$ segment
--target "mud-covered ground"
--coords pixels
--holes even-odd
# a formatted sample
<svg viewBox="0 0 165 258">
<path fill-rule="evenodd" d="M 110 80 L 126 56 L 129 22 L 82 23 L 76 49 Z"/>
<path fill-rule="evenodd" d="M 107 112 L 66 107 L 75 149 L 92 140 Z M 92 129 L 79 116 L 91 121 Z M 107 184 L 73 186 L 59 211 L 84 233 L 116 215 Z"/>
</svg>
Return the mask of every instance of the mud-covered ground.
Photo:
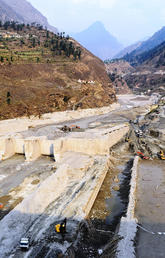
<svg viewBox="0 0 165 258">
<path fill-rule="evenodd" d="M 33 162 L 26 162 L 23 155 L 16 155 L 11 158 L 0 163 L 0 202 L 3 206 L 0 210 L 0 220 L 11 210 L 25 198 L 36 189 L 38 185 L 42 182 L 56 170 L 56 166 L 54 160 L 50 157 L 40 157 L 37 161 Z"/>
<path fill-rule="evenodd" d="M 135 102 L 142 103 L 146 101 L 145 97 L 135 98 L 132 95 L 130 103 L 127 98 L 119 99 L 122 108 L 104 115 L 78 120 L 71 121 L 66 124 L 75 123 L 85 130 L 90 128 L 114 125 L 124 122 L 129 122 L 131 129 L 130 134 L 111 150 L 111 164 L 112 164 L 92 209 L 89 218 L 89 223 L 76 221 L 68 220 L 68 225 L 67 232 L 64 239 L 54 231 L 54 225 L 60 221 L 54 220 L 46 232 L 44 241 L 35 238 L 29 254 L 23 253 L 18 249 L 13 253 L 13 257 L 38 257 L 78 257 L 82 258 L 95 257 L 100 257 L 99 252 L 99 248 L 104 252 L 102 257 L 113 257 L 118 237 L 113 235 L 121 216 L 125 213 L 128 201 L 130 173 L 133 158 L 138 150 L 143 151 L 152 158 L 156 155 L 159 144 L 163 144 L 161 138 L 151 136 L 150 128 L 155 123 L 159 123 L 158 119 L 154 120 L 149 117 L 145 117 L 146 109 L 144 106 L 136 107 Z M 29 167 L 27 174 L 18 182 L 14 179 L 7 191 L 2 193 L 1 197 L 8 196 L 8 193 L 16 193 L 20 199 L 22 194 L 18 195 L 21 185 L 27 182 L 27 186 L 30 185 L 36 187 L 41 179 L 40 176 L 36 177 L 40 166 L 35 164 L 34 170 Z M 21 134 L 26 137 L 29 132 L 32 135 L 43 135 L 48 134 L 50 140 L 54 135 L 56 128 L 63 126 L 64 122 L 60 124 L 46 125 L 38 128 L 30 130 Z M 12 178 L 19 177 L 19 161 L 15 166 L 16 173 Z M 143 130 L 143 137 L 139 138 L 134 131 L 138 129 Z M 52 173 L 53 166 L 49 165 L 45 162 L 45 166 L 42 171 L 46 171 L 46 167 L 51 169 L 47 173 Z M 6 161 L 6 165 L 9 170 L 12 167 L 13 157 L 10 162 Z M 155 145 L 154 151 L 150 152 L 150 143 Z M 3 177 L 5 173 L 3 167 L 5 163 L 1 163 L 3 171 L 0 175 Z M 4 183 L 5 178 L 2 178 L 1 183 Z M 162 113 L 165 111 L 160 111 L 162 121 Z M 61 135 L 60 128 L 57 132 Z M 32 235 L 27 232 L 27 237 Z M 43 216 L 43 228 L 45 219 Z M 161 127 L 164 124 L 160 122 Z M 17 183 L 13 185 L 15 180 Z M 11 201 L 6 199 L 6 202 Z M 152 113 L 151 115 L 156 115 Z"/>
</svg>

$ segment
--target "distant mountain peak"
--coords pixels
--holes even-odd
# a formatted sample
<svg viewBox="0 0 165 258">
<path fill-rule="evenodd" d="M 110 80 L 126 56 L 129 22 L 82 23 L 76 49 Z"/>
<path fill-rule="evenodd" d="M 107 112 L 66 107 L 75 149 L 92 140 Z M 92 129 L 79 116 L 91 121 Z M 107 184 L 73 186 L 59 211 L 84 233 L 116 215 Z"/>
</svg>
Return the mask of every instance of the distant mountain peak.
<svg viewBox="0 0 165 258">
<path fill-rule="evenodd" d="M 101 29 L 106 27 L 104 25 L 101 21 L 97 21 L 95 22 L 92 24 L 90 24 L 92 25 L 88 27 L 94 27 L 101 28 Z"/>
<path fill-rule="evenodd" d="M 114 36 L 109 33 L 105 28 L 104 24 L 99 21 L 97 21 L 92 24 L 86 29 L 81 32 L 73 34 L 72 35 L 77 41 L 94 54 L 103 60 L 113 57 L 114 55 L 122 49 L 122 46 Z"/>
</svg>

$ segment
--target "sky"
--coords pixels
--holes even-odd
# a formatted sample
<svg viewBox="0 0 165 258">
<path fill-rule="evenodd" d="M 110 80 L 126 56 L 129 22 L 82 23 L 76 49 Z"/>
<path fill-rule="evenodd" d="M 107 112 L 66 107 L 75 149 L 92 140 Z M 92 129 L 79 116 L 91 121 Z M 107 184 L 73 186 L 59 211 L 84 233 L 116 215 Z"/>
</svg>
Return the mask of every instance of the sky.
<svg viewBox="0 0 165 258">
<path fill-rule="evenodd" d="M 125 46 L 147 38 L 160 29 L 165 25 L 165 0 L 27 0 L 36 8 L 45 16 L 46 16 L 50 24 L 56 27 L 61 31 L 65 31 L 67 33 L 71 33 L 80 32 L 89 27 L 93 23 L 97 21 L 101 21 L 104 25 L 106 29 L 114 36 Z"/>
</svg>

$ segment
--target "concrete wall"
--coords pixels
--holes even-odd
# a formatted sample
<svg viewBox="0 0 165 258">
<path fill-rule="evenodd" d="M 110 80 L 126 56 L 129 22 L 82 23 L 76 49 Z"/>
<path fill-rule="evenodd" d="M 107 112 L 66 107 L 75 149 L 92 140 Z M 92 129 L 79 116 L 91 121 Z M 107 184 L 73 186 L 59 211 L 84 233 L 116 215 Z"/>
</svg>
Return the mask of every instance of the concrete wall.
<svg viewBox="0 0 165 258">
<path fill-rule="evenodd" d="M 0 137 L 0 160 L 4 160 L 8 158 L 9 158 L 15 154 L 14 143 L 14 142 L 13 138 L 7 137 Z"/>
<path fill-rule="evenodd" d="M 104 168 L 97 179 L 96 180 L 96 185 L 94 189 L 91 193 L 90 197 L 87 199 L 87 203 L 84 205 L 83 209 L 84 213 L 84 217 L 87 218 L 92 208 L 92 207 L 94 204 L 98 194 L 103 183 L 108 171 L 110 167 L 110 162 L 108 157 L 107 159 L 107 163 L 106 161 L 105 166 Z"/>
<path fill-rule="evenodd" d="M 25 139 L 25 157 L 27 161 L 31 161 L 35 160 L 41 156 L 41 152 L 40 139 L 35 137 L 34 138 L 30 137 L 31 138 Z"/>
<path fill-rule="evenodd" d="M 15 138 L 14 141 L 14 147 L 15 153 L 20 154 L 25 154 L 25 140 L 22 138 Z"/>
<path fill-rule="evenodd" d="M 84 139 L 82 136 L 81 138 L 77 137 L 60 138 L 54 142 L 54 155 L 62 154 L 63 153 L 69 151 L 85 153 L 89 155 L 108 155 L 110 147 L 111 147 L 123 138 L 129 130 L 129 126 L 125 125 L 120 126 L 112 128 L 105 133 L 101 135 L 96 134 L 95 138 L 91 133 L 91 136 L 85 137 L 85 133 L 84 135 Z"/>
<path fill-rule="evenodd" d="M 129 130 L 129 126 L 125 125 L 120 125 L 109 129 L 97 131 L 89 132 L 80 133 L 76 133 L 64 138 L 60 138 L 56 140 L 47 140 L 46 136 L 40 137 L 30 137 L 25 139 L 17 137 L 4 137 L 6 136 L 0 138 L 0 160 L 6 159 L 17 153 L 20 154 L 25 154 L 26 161 L 32 161 L 36 159 L 42 155 L 54 156 L 55 160 L 59 161 L 62 154 L 69 151 L 76 152 L 85 153 L 89 155 L 109 155 L 109 148 L 118 142 Z"/>
<path fill-rule="evenodd" d="M 137 173 L 139 158 L 140 157 L 136 156 L 133 165 L 132 170 L 132 174 L 130 184 L 131 185 L 129 197 L 129 202 L 128 204 L 126 217 L 122 217 L 121 220 L 118 234 L 123 238 L 118 242 L 117 253 L 117 258 L 123 258 L 127 257 L 131 258 L 135 258 L 135 251 L 134 240 L 136 236 L 137 230 L 137 222 L 135 216 L 136 193 L 137 183 Z"/>
<path fill-rule="evenodd" d="M 42 139 L 40 143 L 41 149 L 41 154 L 44 155 L 50 156 L 54 156 L 54 140 L 52 140 Z"/>
</svg>

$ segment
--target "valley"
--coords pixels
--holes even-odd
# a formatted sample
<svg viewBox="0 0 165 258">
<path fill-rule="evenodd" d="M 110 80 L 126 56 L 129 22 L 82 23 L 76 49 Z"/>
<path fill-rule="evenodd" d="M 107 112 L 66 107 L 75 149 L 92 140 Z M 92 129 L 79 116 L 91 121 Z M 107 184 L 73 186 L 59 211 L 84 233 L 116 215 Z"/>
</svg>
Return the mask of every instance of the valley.
<svg viewBox="0 0 165 258">
<path fill-rule="evenodd" d="M 163 2 L 159 6 L 153 1 L 142 3 L 123 1 L 72 1 L 0 0 L 0 244 L 0 257 L 19 258 L 129 258 L 164 257 L 165 250 L 164 245 L 165 228 L 164 209 L 164 193 L 165 178 L 164 174 L 165 146 L 165 28 L 163 24 L 164 11 Z"/>
</svg>

